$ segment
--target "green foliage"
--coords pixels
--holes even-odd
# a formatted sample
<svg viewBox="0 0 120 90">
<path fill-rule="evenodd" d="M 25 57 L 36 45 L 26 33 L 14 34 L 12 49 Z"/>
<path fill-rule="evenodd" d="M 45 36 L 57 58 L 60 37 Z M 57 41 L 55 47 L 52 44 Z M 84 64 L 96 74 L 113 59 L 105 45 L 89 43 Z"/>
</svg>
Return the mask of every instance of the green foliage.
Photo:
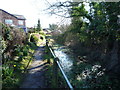
<svg viewBox="0 0 120 90">
<path fill-rule="evenodd" d="M 71 80 L 74 87 L 77 88 L 111 88 L 112 84 L 112 82 L 108 76 L 106 75 L 105 74 L 104 69 L 102 69 L 99 63 L 95 63 L 92 65 L 88 63 L 82 62 L 80 62 L 76 64 L 73 66 L 73 75 L 70 76 L 72 76 Z M 112 88 L 114 88 L 113 86 Z"/>
<path fill-rule="evenodd" d="M 56 30 L 58 27 L 58 25 L 54 24 L 49 24 L 49 29 L 52 30 Z"/>
<path fill-rule="evenodd" d="M 50 63 L 47 67 L 48 69 L 45 74 L 46 79 L 45 83 L 47 87 L 48 85 L 48 88 L 68 88 L 66 83 L 64 79 L 64 78 L 59 70 L 59 68 L 57 73 L 56 74 L 55 69 L 56 68 L 57 68 L 59 67 L 55 67 L 54 63 L 54 59 L 47 47 L 46 47 L 45 51 L 45 55 L 43 56 L 45 60 L 48 60 L 46 61 L 50 60 Z M 56 77 L 55 79 L 56 75 L 57 74 L 57 83 L 56 81 Z"/>
<path fill-rule="evenodd" d="M 2 68 L 3 66 L 3 74 L 2 78 L 3 80 L 3 88 L 7 88 L 8 86 L 8 88 L 19 87 L 20 84 L 23 78 L 23 77 L 20 76 L 24 75 L 24 70 L 25 70 L 28 63 L 28 62 L 32 60 L 32 53 L 34 53 L 34 51 L 31 51 L 30 46 L 23 46 L 22 48 L 18 50 L 15 52 L 16 54 L 15 53 L 16 57 L 15 55 L 14 60 L 10 61 L 8 61 L 4 64 L 3 64 Z M 18 51 L 19 51 L 18 53 L 17 51 Z M 10 83 L 12 84 L 9 84 Z"/>
<path fill-rule="evenodd" d="M 53 65 L 49 65 L 48 67 L 48 71 L 46 72 L 45 77 L 47 77 L 46 80 L 47 78 L 46 83 L 46 85 L 50 88 L 68 88 L 68 87 L 61 73 L 60 72 L 59 70 L 57 74 L 58 79 L 58 81 L 57 79 L 58 85 L 55 81 L 55 74 L 53 73 L 55 73 L 53 69 L 54 69 L 54 66 Z"/>
<path fill-rule="evenodd" d="M 2 44 L 2 72 L 3 88 L 14 88 L 19 87 L 20 84 L 23 78 L 22 76 L 24 75 L 24 70 L 28 67 L 26 67 L 29 63 L 30 61 L 31 63 L 33 52 L 34 54 L 35 44 L 34 47 L 31 43 L 31 45 L 26 41 L 28 41 L 26 37 L 24 32 L 18 29 L 8 27 L 4 25 L 2 27 L 3 32 L 2 35 L 0 35 L 2 38 L 2 43 L 0 43 L 1 44 Z"/>
<path fill-rule="evenodd" d="M 12 76 L 14 76 L 13 71 L 14 71 L 13 67 L 11 68 L 10 69 L 7 65 L 3 65 L 3 76 L 4 74 L 3 78 L 4 80 L 4 76 L 14 77 Z"/>
<path fill-rule="evenodd" d="M 39 38 L 34 35 L 31 35 L 30 41 L 34 43 L 35 44 L 37 44 L 39 39 L 37 39 Z"/>
<path fill-rule="evenodd" d="M 38 20 L 37 29 L 37 31 L 41 31 L 41 27 L 40 20 Z"/>
<path fill-rule="evenodd" d="M 41 35 L 46 36 L 46 35 L 42 29 L 39 33 Z"/>
<path fill-rule="evenodd" d="M 59 42 L 63 44 L 71 47 L 76 56 L 86 56 L 87 61 L 91 63 L 96 63 L 94 62 L 99 61 L 104 68 L 107 69 L 115 62 L 116 64 L 110 70 L 110 72 L 108 69 L 108 73 L 106 71 L 105 74 L 102 76 L 97 78 L 85 80 L 75 80 L 77 81 L 71 80 L 72 81 L 73 81 L 74 86 L 79 86 L 76 88 L 81 88 L 81 86 L 85 87 L 87 83 L 90 87 L 96 88 L 101 87 L 109 87 L 109 86 L 113 88 L 117 85 L 119 84 L 119 82 L 115 84 L 113 84 L 113 83 L 115 79 L 112 81 L 110 81 L 110 78 L 107 78 L 111 76 L 111 74 L 118 79 L 119 79 L 119 75 L 120 73 L 116 72 L 116 73 L 114 72 L 120 69 L 120 68 L 115 69 L 115 67 L 120 67 L 120 66 L 117 60 L 116 62 L 114 58 L 113 60 L 112 57 L 117 58 L 115 59 L 120 60 L 119 54 L 120 50 L 119 44 L 120 42 L 119 38 L 120 36 L 119 26 L 117 22 L 118 18 L 118 17 L 116 16 L 120 14 L 119 10 L 119 6 L 120 2 L 92 2 L 86 3 L 90 6 L 90 10 L 86 12 L 85 5 L 87 5 L 81 2 L 75 5 L 71 6 L 72 3 L 70 2 L 67 7 L 70 15 L 72 17 L 71 19 L 71 23 L 69 27 L 69 30 L 67 31 L 56 39 L 56 42 Z M 76 65 L 78 66 L 74 69 L 75 71 L 75 79 L 77 76 L 76 74 L 80 74 L 84 67 L 87 66 L 89 66 L 83 63 L 80 65 Z M 63 3 L 56 7 L 62 7 L 66 8 L 66 2 L 65 2 Z M 94 73 L 93 77 L 97 76 Z M 109 56 L 109 59 L 104 57 L 106 57 Z"/>
<path fill-rule="evenodd" d="M 30 42 L 28 44 L 32 50 L 36 50 L 37 48 L 37 47 L 34 43 Z"/>
<path fill-rule="evenodd" d="M 40 33 L 31 33 L 30 36 L 29 41 L 35 44 L 36 46 L 40 46 L 45 45 L 46 39 L 45 38 L 45 34 L 42 33 L 42 31 L 38 32 Z"/>
</svg>

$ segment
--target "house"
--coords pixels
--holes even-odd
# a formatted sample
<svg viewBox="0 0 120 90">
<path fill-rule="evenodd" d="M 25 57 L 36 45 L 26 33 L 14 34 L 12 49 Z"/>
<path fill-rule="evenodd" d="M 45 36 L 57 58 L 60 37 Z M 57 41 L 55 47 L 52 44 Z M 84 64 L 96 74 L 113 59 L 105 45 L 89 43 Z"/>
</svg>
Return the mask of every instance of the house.
<svg viewBox="0 0 120 90">
<path fill-rule="evenodd" d="M 26 32 L 26 24 L 25 20 L 26 20 L 24 16 L 23 15 L 11 14 L 4 10 L 0 9 L 0 22 L 8 25 L 11 26 L 24 29 Z"/>
<path fill-rule="evenodd" d="M 44 28 L 43 30 L 45 34 L 51 34 L 51 30 L 50 32 L 49 28 Z"/>
</svg>

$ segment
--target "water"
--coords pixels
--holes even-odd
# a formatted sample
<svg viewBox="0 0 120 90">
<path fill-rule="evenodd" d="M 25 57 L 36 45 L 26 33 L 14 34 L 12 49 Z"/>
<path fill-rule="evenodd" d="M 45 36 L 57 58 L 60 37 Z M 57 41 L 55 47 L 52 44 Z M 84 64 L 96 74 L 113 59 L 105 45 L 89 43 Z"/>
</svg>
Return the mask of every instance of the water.
<svg viewBox="0 0 120 90">
<path fill-rule="evenodd" d="M 83 68 L 82 72 L 80 71 L 82 76 L 79 75 L 81 74 L 74 74 L 74 70 L 72 69 L 74 69 L 73 66 L 74 68 L 73 63 L 75 60 L 74 55 L 70 53 L 69 54 L 70 50 L 66 47 L 64 46 L 60 46 L 58 47 L 57 45 L 57 49 L 55 46 L 54 50 L 55 54 L 59 59 L 60 61 L 58 62 L 60 62 L 63 69 L 68 78 L 71 82 L 71 84 L 75 82 L 78 82 L 73 85 L 77 84 L 76 85 L 75 87 L 78 88 L 90 88 L 92 84 L 87 81 L 89 77 L 89 80 L 91 80 L 91 76 L 92 78 L 94 73 L 94 77 L 99 76 L 101 76 L 105 73 L 103 72 L 97 73 L 98 69 L 98 68 L 102 67 L 98 64 L 96 64 L 93 66 L 92 64 L 91 68 L 89 64 L 88 64 L 89 67 L 85 67 L 87 66 L 87 63 L 86 66 L 83 66 L 84 70 Z M 75 70 L 77 73 L 78 71 Z M 73 77 L 78 77 L 76 78 Z M 96 76 L 95 75 L 96 72 Z M 79 82 L 81 83 L 78 83 Z"/>
<path fill-rule="evenodd" d="M 64 52 L 69 52 L 68 49 L 61 47 L 58 48 L 54 50 L 55 54 L 59 59 L 60 61 L 58 62 L 60 62 L 62 67 L 64 71 L 64 72 L 68 74 L 72 68 L 73 63 L 73 59 L 72 55 L 66 53 Z"/>
</svg>

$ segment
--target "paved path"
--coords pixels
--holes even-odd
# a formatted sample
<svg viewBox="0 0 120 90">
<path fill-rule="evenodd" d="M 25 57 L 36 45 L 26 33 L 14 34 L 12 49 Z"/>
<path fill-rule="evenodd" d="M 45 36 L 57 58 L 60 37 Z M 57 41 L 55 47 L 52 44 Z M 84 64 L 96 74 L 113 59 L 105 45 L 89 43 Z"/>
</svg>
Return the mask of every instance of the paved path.
<svg viewBox="0 0 120 90">
<path fill-rule="evenodd" d="M 46 70 L 47 64 L 45 61 L 44 62 L 42 56 L 44 52 L 44 47 L 39 47 L 36 51 L 34 55 L 34 59 L 35 59 L 31 65 L 30 67 L 32 68 L 28 69 L 28 74 L 27 74 L 25 79 L 23 83 L 20 88 L 46 88 L 45 83 L 45 79 L 44 75 Z"/>
</svg>

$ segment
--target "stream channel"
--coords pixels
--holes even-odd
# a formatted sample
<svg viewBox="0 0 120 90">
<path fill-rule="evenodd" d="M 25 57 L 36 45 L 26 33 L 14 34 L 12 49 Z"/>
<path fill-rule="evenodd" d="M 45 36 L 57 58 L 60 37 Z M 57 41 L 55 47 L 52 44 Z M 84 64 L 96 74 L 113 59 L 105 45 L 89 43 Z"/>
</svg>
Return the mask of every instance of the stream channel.
<svg viewBox="0 0 120 90">
<path fill-rule="evenodd" d="M 70 76 L 72 72 L 71 70 L 72 68 L 74 59 L 75 59 L 72 53 L 71 52 L 71 51 L 68 47 L 64 46 L 54 45 L 53 47 L 55 55 L 59 58 L 60 61 L 59 61 L 65 73 L 70 80 Z"/>
<path fill-rule="evenodd" d="M 64 71 L 68 78 L 72 83 L 73 80 L 73 76 L 71 75 L 74 75 L 74 70 L 75 62 L 73 61 L 77 61 L 75 59 L 75 57 L 71 50 L 67 47 L 66 46 L 54 45 L 53 47 L 55 55 L 59 58 L 59 61 Z M 77 86 L 75 87 L 79 88 L 77 87 L 82 88 L 86 88 L 91 87 L 89 86 L 93 84 L 87 82 L 88 78 L 90 79 L 88 80 L 94 80 L 92 79 L 91 79 L 93 76 L 94 73 L 94 77 L 100 77 L 99 76 L 101 77 L 104 73 L 103 71 L 97 72 L 99 70 L 97 69 L 101 67 L 102 66 L 97 63 L 93 65 L 88 64 L 87 63 L 85 67 L 83 63 L 82 68 L 86 68 L 84 69 L 85 70 L 79 69 L 83 71 L 82 72 L 81 75 L 83 76 L 78 75 L 76 79 L 80 82 L 82 80 L 83 85 L 79 86 L 80 84 Z"/>
</svg>

